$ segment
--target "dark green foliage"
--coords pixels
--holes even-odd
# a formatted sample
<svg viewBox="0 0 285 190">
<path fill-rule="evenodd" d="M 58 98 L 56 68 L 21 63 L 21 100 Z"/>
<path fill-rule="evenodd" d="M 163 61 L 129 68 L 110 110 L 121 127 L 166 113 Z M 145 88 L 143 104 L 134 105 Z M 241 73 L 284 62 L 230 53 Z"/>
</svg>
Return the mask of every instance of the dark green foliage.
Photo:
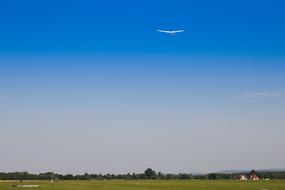
<svg viewBox="0 0 285 190">
<path fill-rule="evenodd" d="M 156 179 L 157 177 L 156 172 L 150 168 L 149 168 L 145 170 L 144 174 L 146 179 Z"/>
<path fill-rule="evenodd" d="M 218 180 L 233 179 L 237 179 L 237 176 L 242 175 L 248 175 L 248 173 L 228 174 L 216 173 L 212 173 L 204 175 L 195 175 L 183 173 L 177 174 L 164 174 L 160 172 L 156 173 L 155 171 L 149 168 L 143 173 L 138 173 L 116 174 L 90 174 L 86 173 L 82 175 L 78 175 L 66 174 L 67 175 L 54 174 L 54 180 L 88 180 L 95 179 L 100 180 L 123 179 L 131 180 L 152 179 L 170 180 L 173 179 L 182 179 L 186 180 L 193 179 L 201 179 Z M 16 172 L 4 173 L 3 171 L 0 175 L 0 180 L 18 180 L 22 181 L 27 180 L 51 180 L 52 173 L 51 172 L 36 174 L 31 174 L 27 172 Z M 285 172 L 257 172 L 253 170 L 249 173 L 253 175 L 253 171 L 260 179 L 285 179 Z"/>
</svg>

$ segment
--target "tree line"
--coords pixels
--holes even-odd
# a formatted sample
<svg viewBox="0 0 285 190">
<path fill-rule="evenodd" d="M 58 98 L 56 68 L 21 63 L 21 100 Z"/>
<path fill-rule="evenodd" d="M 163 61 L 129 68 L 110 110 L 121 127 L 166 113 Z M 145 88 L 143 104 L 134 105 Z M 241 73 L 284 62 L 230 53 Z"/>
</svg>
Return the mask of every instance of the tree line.
<svg viewBox="0 0 285 190">
<path fill-rule="evenodd" d="M 61 181 L 62 180 L 109 180 L 116 179 L 135 180 L 139 180 L 150 179 L 155 180 L 159 179 L 164 180 L 178 179 L 180 180 L 199 179 L 203 180 L 204 179 L 212 180 L 225 179 L 235 179 L 239 175 L 248 175 L 245 173 L 233 174 L 213 173 L 202 175 L 193 175 L 189 173 L 169 174 L 164 174 L 160 172 L 157 172 L 149 167 L 144 173 L 138 173 L 116 174 L 90 174 L 86 173 L 82 175 L 75 175 L 69 174 L 63 175 L 50 172 L 43 173 L 37 174 L 33 174 L 26 172 L 10 172 L 6 173 L 4 172 L 0 172 L 0 180 L 21 180 L 19 181 L 26 180 L 50 180 L 52 179 Z M 257 176 L 262 179 L 268 178 L 269 179 L 285 179 L 285 172 L 257 172 Z"/>
<path fill-rule="evenodd" d="M 90 174 L 86 173 L 82 175 L 77 175 L 69 174 L 63 175 L 50 172 L 43 173 L 37 174 L 33 174 L 26 172 L 10 172 L 6 173 L 4 172 L 0 172 L 0 180 L 52 180 L 50 179 L 59 180 L 91 180 L 95 179 L 100 180 L 123 179 L 130 180 L 154 179 L 190 179 L 192 178 L 192 174 L 181 173 L 179 174 L 164 174 L 160 172 L 155 171 L 150 168 L 147 168 L 144 173 L 138 173 L 116 174 Z"/>
<path fill-rule="evenodd" d="M 204 176 L 207 179 L 213 180 L 224 179 L 239 179 L 239 176 L 243 175 L 248 177 L 249 179 L 250 175 L 254 174 L 260 179 L 285 179 L 285 172 L 281 171 L 262 171 L 258 172 L 254 170 L 252 170 L 248 173 L 244 173 L 246 172 L 240 173 L 227 174 L 219 173 L 211 173 Z"/>
</svg>

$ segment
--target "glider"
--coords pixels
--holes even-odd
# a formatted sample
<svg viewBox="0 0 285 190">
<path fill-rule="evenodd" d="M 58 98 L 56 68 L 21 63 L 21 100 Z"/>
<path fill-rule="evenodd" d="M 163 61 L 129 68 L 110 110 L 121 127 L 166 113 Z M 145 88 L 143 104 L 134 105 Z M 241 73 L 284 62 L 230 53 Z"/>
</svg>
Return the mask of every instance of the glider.
<svg viewBox="0 0 285 190">
<path fill-rule="evenodd" d="M 186 31 L 184 30 L 157 30 L 157 32 L 166 33 L 172 36 L 175 36 L 177 34 L 175 33 L 180 33 Z"/>
</svg>

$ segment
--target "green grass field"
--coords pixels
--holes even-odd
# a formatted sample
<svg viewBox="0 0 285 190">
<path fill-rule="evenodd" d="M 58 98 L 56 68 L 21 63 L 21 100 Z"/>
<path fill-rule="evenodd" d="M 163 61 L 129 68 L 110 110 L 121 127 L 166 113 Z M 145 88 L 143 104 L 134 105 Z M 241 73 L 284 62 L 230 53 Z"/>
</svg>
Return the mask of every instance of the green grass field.
<svg viewBox="0 0 285 190">
<path fill-rule="evenodd" d="M 166 181 L 162 180 L 152 181 L 144 180 L 146 181 L 129 181 L 119 180 L 103 181 L 92 180 L 88 181 L 65 181 L 61 182 L 51 183 L 47 181 L 25 181 L 21 183 L 14 181 L 0 181 L 0 190 L 34 189 L 37 190 L 266 190 L 264 189 L 273 190 L 285 190 L 285 180 L 259 181 L 240 181 L 224 180 L 226 181 L 219 180 L 215 181 L 199 180 L 189 180 L 185 181 L 179 180 L 172 180 Z M 40 186 L 37 188 L 26 188 L 12 187 L 18 184 L 36 184 Z"/>
</svg>

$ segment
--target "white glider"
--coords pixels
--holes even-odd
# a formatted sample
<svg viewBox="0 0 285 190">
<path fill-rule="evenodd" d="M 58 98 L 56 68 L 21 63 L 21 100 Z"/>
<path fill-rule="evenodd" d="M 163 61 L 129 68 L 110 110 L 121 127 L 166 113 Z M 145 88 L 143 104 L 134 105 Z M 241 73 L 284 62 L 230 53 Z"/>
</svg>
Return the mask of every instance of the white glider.
<svg viewBox="0 0 285 190">
<path fill-rule="evenodd" d="M 176 33 L 180 33 L 186 31 L 184 30 L 157 30 L 157 32 L 166 33 L 172 36 L 176 35 Z"/>
</svg>

